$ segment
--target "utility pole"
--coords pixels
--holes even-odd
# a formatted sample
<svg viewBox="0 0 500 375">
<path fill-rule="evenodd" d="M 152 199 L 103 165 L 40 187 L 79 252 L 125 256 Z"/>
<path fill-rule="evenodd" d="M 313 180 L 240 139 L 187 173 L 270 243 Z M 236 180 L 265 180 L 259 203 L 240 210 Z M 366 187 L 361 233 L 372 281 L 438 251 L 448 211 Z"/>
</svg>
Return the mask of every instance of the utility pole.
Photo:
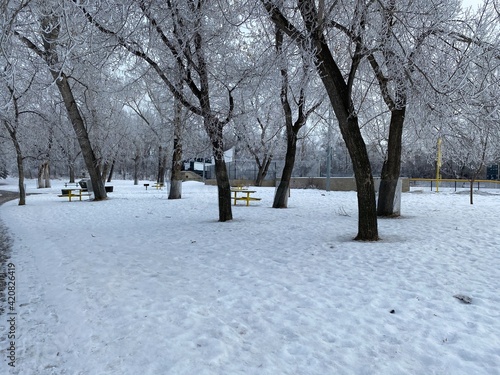
<svg viewBox="0 0 500 375">
<path fill-rule="evenodd" d="M 327 151 L 326 172 L 326 191 L 330 191 L 331 177 L 331 152 L 332 154 L 331 145 L 331 130 L 332 112 L 330 107 L 329 112 L 328 124 L 327 135 Z"/>
<path fill-rule="evenodd" d="M 440 168 L 442 164 L 442 159 L 441 148 L 442 140 L 440 136 L 438 137 L 437 146 L 437 153 L 436 172 L 436 192 L 439 192 Z"/>
</svg>

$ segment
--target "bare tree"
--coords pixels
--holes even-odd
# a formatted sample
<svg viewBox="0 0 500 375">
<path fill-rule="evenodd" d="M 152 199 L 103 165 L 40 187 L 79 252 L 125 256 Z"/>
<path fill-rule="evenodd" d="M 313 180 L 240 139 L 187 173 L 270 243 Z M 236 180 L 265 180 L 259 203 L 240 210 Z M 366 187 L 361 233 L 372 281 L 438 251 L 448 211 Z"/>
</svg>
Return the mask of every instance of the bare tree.
<svg viewBox="0 0 500 375">
<path fill-rule="evenodd" d="M 59 56 L 58 46 L 61 44 L 62 32 L 71 32 L 62 27 L 71 23 L 68 19 L 64 19 L 68 14 L 55 8 L 51 9 L 49 4 L 44 4 L 40 6 L 41 11 L 39 27 L 39 38 L 42 42 L 41 45 L 37 44 L 38 39 L 33 36 L 31 37 L 19 30 L 13 31 L 19 40 L 45 62 L 63 100 L 70 120 L 72 124 L 77 138 L 80 145 L 87 169 L 92 182 L 95 200 L 103 200 L 107 197 L 103 182 L 101 178 L 101 172 L 99 164 L 91 144 L 87 130 L 70 82 L 70 78 L 64 70 L 64 67 L 67 62 Z M 37 17 L 33 14 L 25 14 L 29 17 Z"/>
<path fill-rule="evenodd" d="M 351 24 L 342 24 L 332 19 L 329 24 L 344 33 L 356 47 L 362 57 L 367 59 L 380 89 L 380 94 L 390 114 L 388 133 L 382 139 L 386 142 L 384 163 L 382 167 L 377 209 L 378 216 L 394 216 L 394 200 L 401 167 L 402 138 L 407 109 L 411 101 L 413 86 L 421 80 L 420 75 L 425 74 L 428 80 L 435 81 L 431 74 L 433 70 L 432 59 L 424 59 L 431 54 L 429 46 L 436 50 L 449 43 L 441 37 L 450 32 L 450 22 L 458 15 L 459 5 L 455 0 L 444 0 L 436 2 L 396 0 L 366 2 L 360 1 L 355 2 Z"/>
<path fill-rule="evenodd" d="M 18 177 L 19 197 L 19 205 L 26 205 L 26 193 L 24 181 L 24 158 L 22 149 L 20 141 L 18 138 L 17 130 L 18 130 L 20 118 L 20 111 L 18 103 L 19 98 L 15 94 L 12 88 L 8 87 L 8 90 L 11 95 L 12 105 L 14 114 L 10 118 L 5 116 L 0 116 L 0 120 L 7 131 L 13 143 L 16 154 L 17 167 L 19 178 Z"/>
<path fill-rule="evenodd" d="M 337 118 L 340 130 L 349 152 L 353 165 L 357 189 L 358 203 L 358 229 L 357 240 L 373 241 L 378 240 L 378 232 L 374 185 L 370 163 L 366 148 L 359 126 L 358 120 L 352 99 L 352 93 L 354 80 L 361 58 L 360 51 L 355 48 L 346 80 L 331 50 L 324 29 L 324 1 L 320 2 L 319 10 L 313 0 L 298 0 L 296 7 L 289 3 L 287 8 L 280 8 L 273 2 L 266 0 L 261 0 L 271 19 L 277 27 L 294 40 L 305 51 L 310 53 L 319 75 L 325 88 L 334 112 Z M 303 21 L 292 18 L 298 11 Z M 287 18 L 284 12 L 288 9 L 290 13 Z M 302 22 L 303 28 L 299 28 L 299 22 Z"/>
<path fill-rule="evenodd" d="M 141 40 L 133 40 L 119 30 L 125 30 L 129 25 L 106 25 L 92 14 L 90 10 L 75 2 L 90 23 L 97 27 L 102 33 L 114 37 L 116 42 L 127 50 L 134 56 L 146 62 L 158 75 L 177 100 L 191 112 L 203 118 L 204 126 L 212 145 L 218 189 L 219 221 L 232 220 L 230 186 L 224 157 L 223 128 L 232 119 L 234 106 L 233 92 L 238 82 L 229 83 L 221 80 L 213 80 L 212 77 L 217 76 L 210 63 L 215 61 L 207 57 L 208 40 L 212 44 L 223 35 L 214 35 L 222 32 L 213 23 L 215 31 L 209 32 L 207 23 L 213 22 L 218 9 L 211 9 L 208 3 L 201 1 L 178 2 L 169 0 L 164 3 L 154 1 L 147 3 L 140 1 L 132 2 L 137 6 L 133 10 L 147 21 L 146 27 L 154 32 L 147 31 L 149 38 L 153 38 L 162 48 L 160 53 L 151 53 L 147 48 L 141 48 Z M 221 116 L 223 105 L 218 110 L 214 109 L 214 99 L 211 86 L 212 82 L 220 92 L 224 90 L 227 96 L 226 117 Z M 171 74 L 172 70 L 181 72 L 181 77 L 190 96 L 176 88 L 177 76 Z M 175 69 L 164 66 L 157 56 L 169 53 Z M 225 45 L 219 43 L 219 48 Z"/>
<path fill-rule="evenodd" d="M 300 88 L 297 103 L 297 115 L 295 121 L 293 119 L 293 113 L 290 98 L 291 94 L 289 93 L 290 87 L 289 74 L 287 66 L 287 57 L 283 47 L 283 31 L 277 27 L 276 30 L 276 49 L 278 56 L 279 66 L 281 78 L 281 88 L 280 97 L 281 105 L 283 109 L 287 141 L 285 164 L 282 172 L 282 176 L 274 197 L 273 208 L 286 208 L 289 194 L 290 185 L 290 181 L 295 162 L 297 147 L 298 134 L 300 130 L 306 123 L 309 116 L 320 104 L 320 101 L 308 109 L 306 107 L 306 87 L 305 82 L 308 81 L 307 77 L 310 72 L 307 61 L 304 61 L 303 69 L 305 77 Z"/>
</svg>

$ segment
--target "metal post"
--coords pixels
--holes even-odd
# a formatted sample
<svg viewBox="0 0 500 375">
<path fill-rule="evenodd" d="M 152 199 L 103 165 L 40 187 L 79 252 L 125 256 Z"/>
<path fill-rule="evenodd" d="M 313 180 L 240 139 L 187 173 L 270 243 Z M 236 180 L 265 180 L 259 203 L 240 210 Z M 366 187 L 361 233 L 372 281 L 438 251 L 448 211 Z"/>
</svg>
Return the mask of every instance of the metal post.
<svg viewBox="0 0 500 375">
<path fill-rule="evenodd" d="M 328 145 L 327 154 L 327 160 L 326 167 L 327 171 L 326 180 L 326 191 L 330 191 L 331 175 L 331 147 L 332 146 Z"/>
<path fill-rule="evenodd" d="M 328 145 L 327 144 L 327 149 L 326 178 L 326 191 L 330 191 L 331 175 L 331 130 L 332 112 L 330 107 L 329 109 L 329 119 L 328 124 L 327 139 Z"/>
<path fill-rule="evenodd" d="M 437 143 L 437 154 L 436 173 L 436 192 L 439 192 L 439 182 L 440 177 L 441 157 L 441 144 L 442 142 L 441 137 L 439 137 Z"/>
</svg>

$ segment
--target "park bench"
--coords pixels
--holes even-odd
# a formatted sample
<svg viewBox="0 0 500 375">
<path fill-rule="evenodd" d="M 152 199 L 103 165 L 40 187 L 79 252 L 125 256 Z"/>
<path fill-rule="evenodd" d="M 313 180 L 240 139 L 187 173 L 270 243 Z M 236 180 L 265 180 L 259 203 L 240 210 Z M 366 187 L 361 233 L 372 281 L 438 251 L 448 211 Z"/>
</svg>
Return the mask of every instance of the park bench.
<svg viewBox="0 0 500 375">
<path fill-rule="evenodd" d="M 91 184 L 90 179 L 84 180 L 86 179 L 83 179 L 78 182 L 79 186 L 83 189 L 84 192 L 88 191 L 92 192 Z M 113 186 L 105 186 L 105 191 L 108 193 L 113 192 Z M 89 186 L 90 184 L 90 188 L 89 190 Z"/>
</svg>

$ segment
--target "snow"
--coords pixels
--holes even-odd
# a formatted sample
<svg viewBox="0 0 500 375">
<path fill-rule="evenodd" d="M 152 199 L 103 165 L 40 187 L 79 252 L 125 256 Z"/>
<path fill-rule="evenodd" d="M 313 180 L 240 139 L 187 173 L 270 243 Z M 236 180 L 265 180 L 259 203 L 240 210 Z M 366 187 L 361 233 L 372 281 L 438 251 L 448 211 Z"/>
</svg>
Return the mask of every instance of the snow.
<svg viewBox="0 0 500 375">
<path fill-rule="evenodd" d="M 16 306 L 15 369 L 8 365 L 8 315 L 0 316 L 0 374 L 120 374 L 200 374 L 295 374 L 500 374 L 500 229 L 498 225 L 500 191 L 481 191 L 470 206 L 468 195 L 444 189 L 437 193 L 425 189 L 403 194 L 401 219 L 379 219 L 380 242 L 372 243 L 353 242 L 357 227 L 357 205 L 355 192 L 327 192 L 316 190 L 292 190 L 288 209 L 271 209 L 274 188 L 255 188 L 261 201 L 233 208 L 234 221 L 218 223 L 217 188 L 194 182 L 184 182 L 182 200 L 167 200 L 167 191 L 147 189 L 130 181 L 115 181 L 107 202 L 71 202 L 57 196 L 64 182 L 55 180 L 51 189 L 38 190 L 30 179 L 27 193 L 42 193 L 28 196 L 26 207 L 11 201 L 0 206 L 0 219 L 9 227 L 13 242 L 11 261 L 16 271 Z M 11 179 L 1 189 L 16 190 L 16 181 Z M 455 295 L 471 297 L 471 304 L 462 303 Z"/>
</svg>

